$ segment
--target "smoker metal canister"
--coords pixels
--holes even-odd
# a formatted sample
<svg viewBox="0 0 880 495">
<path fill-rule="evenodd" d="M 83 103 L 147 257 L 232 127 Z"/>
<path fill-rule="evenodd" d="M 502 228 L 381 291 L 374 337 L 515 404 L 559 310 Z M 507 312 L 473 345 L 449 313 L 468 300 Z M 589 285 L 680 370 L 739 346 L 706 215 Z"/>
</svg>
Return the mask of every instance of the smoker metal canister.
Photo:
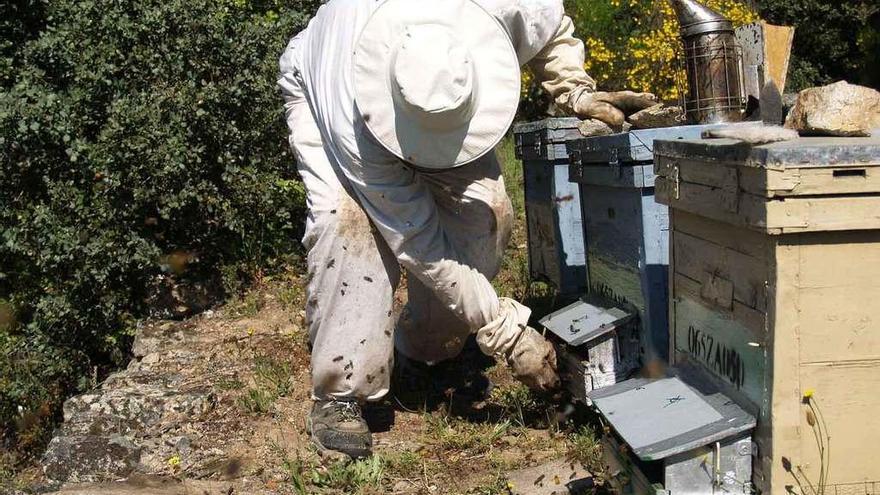
<svg viewBox="0 0 880 495">
<path fill-rule="evenodd" d="M 684 59 L 687 78 L 687 94 L 683 102 L 688 120 L 695 124 L 706 124 L 741 121 L 745 106 L 742 78 L 742 51 L 736 40 L 732 22 L 719 14 L 693 0 L 670 0 L 679 22 L 684 52 Z"/>
</svg>

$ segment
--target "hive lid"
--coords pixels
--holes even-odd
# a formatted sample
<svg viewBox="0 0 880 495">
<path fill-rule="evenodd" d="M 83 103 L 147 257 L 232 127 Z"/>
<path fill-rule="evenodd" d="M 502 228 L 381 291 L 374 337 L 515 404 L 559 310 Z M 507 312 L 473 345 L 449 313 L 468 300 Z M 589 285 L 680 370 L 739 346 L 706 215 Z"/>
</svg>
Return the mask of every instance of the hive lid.
<svg viewBox="0 0 880 495">
<path fill-rule="evenodd" d="M 654 158 L 654 140 L 690 140 L 699 139 L 703 131 L 716 128 L 735 126 L 754 126 L 759 124 L 751 122 L 723 124 L 689 125 L 661 128 L 632 130 L 627 132 L 602 136 L 587 137 L 572 140 L 565 143 L 569 153 L 573 158 L 573 162 L 585 167 L 592 166 L 606 166 L 610 163 L 616 161 L 621 163 L 638 162 L 651 162 Z"/>
<path fill-rule="evenodd" d="M 629 380 L 589 393 L 588 397 L 603 416 L 628 445 L 636 456 L 645 461 L 658 460 L 729 438 L 754 428 L 756 424 L 755 417 L 745 411 L 720 392 L 718 386 L 697 371 L 689 368 L 670 369 L 669 376 L 657 379 L 638 378 Z"/>
<path fill-rule="evenodd" d="M 559 337 L 568 344 L 572 346 L 579 346 L 616 329 L 632 320 L 635 315 L 618 308 L 604 308 L 581 300 L 546 316 L 540 320 L 541 325 Z"/>
<path fill-rule="evenodd" d="M 523 133 L 528 133 L 543 130 L 570 129 L 577 129 L 581 119 L 574 117 L 562 117 L 560 118 L 551 118 L 543 119 L 538 121 L 520 122 L 513 125 L 513 130 L 514 134 Z"/>
<path fill-rule="evenodd" d="M 880 166 L 880 137 L 803 137 L 797 139 L 755 146 L 734 139 L 690 139 L 675 141 L 659 141 L 655 143 L 655 153 L 658 157 L 677 158 L 685 158 L 772 169 L 830 167 L 837 167 L 846 165 L 869 166 Z"/>
<path fill-rule="evenodd" d="M 582 137 L 578 129 L 579 119 L 574 117 L 550 118 L 538 121 L 517 123 L 513 127 L 515 155 L 518 159 L 532 161 L 536 160 L 540 161 L 568 159 L 564 142 Z"/>
<path fill-rule="evenodd" d="M 808 232 L 880 229 L 880 141 L 880 137 L 857 138 L 805 137 L 792 140 L 757 146 L 730 139 L 711 139 L 655 142 L 655 200 L 672 208 L 774 235 Z"/>
</svg>

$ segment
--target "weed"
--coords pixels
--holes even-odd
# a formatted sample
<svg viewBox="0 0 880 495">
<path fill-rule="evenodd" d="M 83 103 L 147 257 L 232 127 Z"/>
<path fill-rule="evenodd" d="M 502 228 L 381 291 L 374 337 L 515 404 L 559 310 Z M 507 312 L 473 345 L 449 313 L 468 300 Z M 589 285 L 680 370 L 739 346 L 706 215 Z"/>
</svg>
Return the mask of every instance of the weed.
<svg viewBox="0 0 880 495">
<path fill-rule="evenodd" d="M 233 378 L 221 377 L 216 380 L 215 385 L 217 389 L 226 391 L 231 390 L 239 390 L 244 388 L 244 384 L 240 380 Z"/>
<path fill-rule="evenodd" d="M 282 467 L 287 474 L 292 486 L 294 493 L 298 495 L 306 495 L 309 493 L 307 485 L 307 478 L 303 476 L 305 471 L 311 468 L 304 463 L 300 458 L 292 459 L 285 457 L 282 463 Z"/>
<path fill-rule="evenodd" d="M 231 308 L 232 313 L 240 317 L 252 317 L 258 314 L 260 310 L 262 310 L 265 305 L 260 291 L 256 290 L 249 290 L 243 294 L 235 297 L 229 304 L 228 307 Z"/>
<path fill-rule="evenodd" d="M 593 472 L 598 472 L 602 467 L 602 446 L 594 430 L 586 426 L 583 426 L 576 431 L 569 434 L 568 439 L 569 445 L 567 453 L 567 457 L 571 460 L 579 462 L 589 470 L 596 470 Z"/>
<path fill-rule="evenodd" d="M 237 398 L 236 403 L 242 409 L 248 412 L 260 414 L 269 412 L 277 397 L 266 390 L 257 388 L 251 388 L 243 395 Z"/>
<path fill-rule="evenodd" d="M 280 397 L 286 396 L 292 390 L 292 369 L 289 363 L 267 355 L 255 354 L 253 358 L 254 364 L 254 376 L 255 386 L 248 389 L 245 394 L 239 397 L 236 401 L 239 407 L 246 411 L 259 414 L 269 412 L 275 401 Z"/>
<path fill-rule="evenodd" d="M 495 442 L 507 433 L 513 425 L 507 420 L 500 423 L 492 423 L 480 424 L 443 416 L 430 415 L 426 419 L 426 435 L 431 442 L 439 446 L 442 450 L 451 451 L 466 451 L 472 455 L 483 453 L 489 450 Z"/>
<path fill-rule="evenodd" d="M 542 399 L 533 394 L 526 386 L 518 382 L 515 382 L 494 388 L 490 399 L 497 404 L 503 410 L 505 417 L 512 417 L 518 427 L 527 427 L 533 422 L 535 418 L 546 419 L 547 413 L 552 406 Z"/>
<path fill-rule="evenodd" d="M 397 454 L 385 456 L 387 463 L 387 470 L 390 475 L 405 479 L 410 479 L 419 477 L 422 472 L 423 458 L 417 453 L 409 450 L 405 450 Z"/>
<path fill-rule="evenodd" d="M 282 288 L 278 290 L 277 295 L 279 302 L 286 311 L 300 310 L 303 303 L 304 297 L 304 285 L 302 281 L 298 279 L 292 279 L 294 280 L 285 281 Z"/>
<path fill-rule="evenodd" d="M 311 483 L 316 487 L 340 490 L 346 493 L 355 493 L 368 488 L 378 488 L 384 476 L 387 465 L 387 461 L 382 456 L 373 456 L 366 459 L 348 463 L 344 462 L 338 462 L 326 467 L 318 467 L 311 470 Z"/>
<path fill-rule="evenodd" d="M 256 355 L 254 358 L 255 374 L 255 378 L 258 384 L 261 385 L 278 397 L 286 396 L 290 391 L 292 387 L 292 369 L 289 362 L 280 360 L 268 355 Z"/>
<path fill-rule="evenodd" d="M 506 477 L 499 473 L 492 478 L 492 479 L 485 483 L 471 489 L 466 493 L 469 495 L 506 495 L 510 493 L 509 486 Z"/>
</svg>

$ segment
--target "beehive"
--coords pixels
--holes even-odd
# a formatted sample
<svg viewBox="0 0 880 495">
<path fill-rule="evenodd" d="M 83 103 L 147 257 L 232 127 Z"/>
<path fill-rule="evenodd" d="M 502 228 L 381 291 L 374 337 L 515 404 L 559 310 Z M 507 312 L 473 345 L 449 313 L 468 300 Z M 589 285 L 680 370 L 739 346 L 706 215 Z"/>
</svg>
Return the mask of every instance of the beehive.
<svg viewBox="0 0 880 495">
<path fill-rule="evenodd" d="M 606 308 L 580 300 L 540 319 L 541 325 L 549 332 L 548 336 L 556 348 L 558 369 L 564 385 L 575 400 L 587 402 L 587 394 L 594 390 L 615 384 L 629 377 L 639 366 L 640 358 L 639 341 L 639 330 L 635 314 L 616 308 Z"/>
<path fill-rule="evenodd" d="M 753 482 L 763 493 L 871 493 L 880 474 L 876 445 L 880 445 L 880 321 L 875 300 L 880 296 L 880 138 L 805 138 L 755 147 L 731 140 L 665 141 L 655 142 L 656 199 L 670 207 L 670 350 L 673 366 L 699 366 L 724 385 L 725 393 L 757 417 Z"/>
<path fill-rule="evenodd" d="M 576 185 L 568 182 L 568 170 L 569 162 L 565 144 L 569 140 L 580 138 L 577 118 L 552 118 L 534 122 L 519 123 L 513 128 L 516 156 L 523 162 L 523 173 L 530 277 L 548 282 L 557 288 L 561 294 L 575 298 L 582 294 L 587 284 L 580 202 Z"/>
<path fill-rule="evenodd" d="M 653 149 L 655 140 L 699 138 L 703 131 L 717 127 L 753 125 L 747 124 L 683 126 L 629 131 L 624 133 L 569 140 L 566 144 L 571 165 L 569 179 L 579 187 L 586 251 L 587 276 L 591 294 L 605 297 L 610 303 L 637 312 L 641 329 L 642 353 L 648 359 L 667 359 L 668 339 L 667 307 L 668 223 L 667 207 L 654 201 L 654 181 Z"/>
</svg>

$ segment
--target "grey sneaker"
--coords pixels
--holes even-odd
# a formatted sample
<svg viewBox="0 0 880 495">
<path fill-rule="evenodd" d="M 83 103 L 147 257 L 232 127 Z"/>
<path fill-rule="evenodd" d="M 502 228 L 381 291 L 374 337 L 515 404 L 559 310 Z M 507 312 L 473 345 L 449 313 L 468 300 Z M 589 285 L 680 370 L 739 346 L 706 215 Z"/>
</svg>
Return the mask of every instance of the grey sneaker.
<svg viewBox="0 0 880 495">
<path fill-rule="evenodd" d="M 330 451 L 342 453 L 356 459 L 370 456 L 372 444 L 371 434 L 360 407 L 357 402 L 337 400 L 322 400 L 314 402 L 311 412 L 305 423 L 312 443 L 322 452 Z"/>
</svg>

